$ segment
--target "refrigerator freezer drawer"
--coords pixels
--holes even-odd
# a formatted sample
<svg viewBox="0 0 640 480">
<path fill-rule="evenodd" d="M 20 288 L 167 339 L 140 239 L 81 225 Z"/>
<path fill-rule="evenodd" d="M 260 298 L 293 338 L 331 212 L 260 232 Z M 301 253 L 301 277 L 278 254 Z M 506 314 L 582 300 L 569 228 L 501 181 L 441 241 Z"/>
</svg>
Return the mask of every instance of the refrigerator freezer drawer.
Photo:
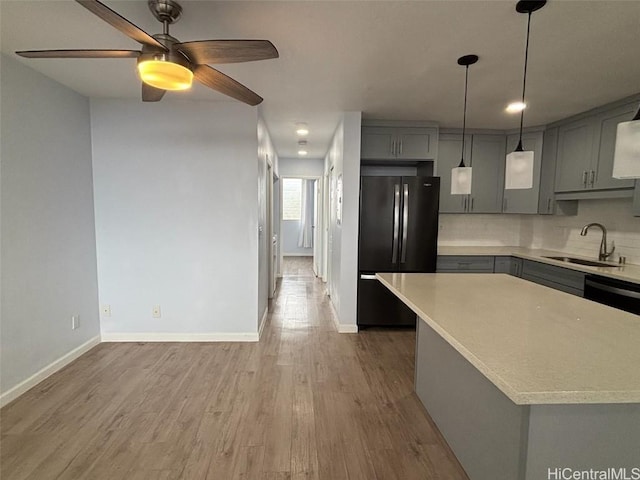
<svg viewBox="0 0 640 480">
<path fill-rule="evenodd" d="M 357 325 L 362 327 L 373 326 L 402 326 L 411 327 L 416 325 L 416 314 L 411 310 L 376 279 L 374 274 L 361 274 L 359 279 L 358 288 Z"/>
</svg>

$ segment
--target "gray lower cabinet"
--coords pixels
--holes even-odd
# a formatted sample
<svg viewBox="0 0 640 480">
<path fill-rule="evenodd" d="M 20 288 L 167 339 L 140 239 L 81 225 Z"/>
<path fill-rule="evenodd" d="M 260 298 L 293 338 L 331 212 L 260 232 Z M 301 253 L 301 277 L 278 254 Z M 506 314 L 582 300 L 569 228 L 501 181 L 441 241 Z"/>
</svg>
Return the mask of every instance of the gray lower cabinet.
<svg viewBox="0 0 640 480">
<path fill-rule="evenodd" d="M 633 214 L 635 216 L 640 217 L 640 180 L 636 180 L 636 183 L 634 192 L 632 208 Z"/>
<path fill-rule="evenodd" d="M 517 277 L 521 277 L 522 273 L 522 264 L 523 260 L 519 258 L 508 256 L 496 256 L 494 263 L 494 273 L 506 273 Z"/>
<path fill-rule="evenodd" d="M 402 127 L 380 126 L 363 126 L 361 132 L 361 160 L 423 160 L 436 158 L 438 132 L 436 127 Z"/>
<path fill-rule="evenodd" d="M 582 272 L 570 269 L 528 260 L 523 260 L 521 277 L 526 280 L 543 285 L 582 297 L 584 296 L 584 278 L 586 274 Z"/>
<path fill-rule="evenodd" d="M 441 179 L 440 213 L 501 213 L 504 181 L 504 168 L 506 139 L 505 135 L 496 135 L 474 134 L 467 137 L 465 143 L 465 165 L 473 167 L 471 195 L 451 195 L 451 169 L 459 165 L 462 152 L 462 134 L 441 133 L 439 138 L 437 168 L 437 174 Z"/>
<path fill-rule="evenodd" d="M 494 273 L 494 256 L 448 256 L 437 256 L 436 272 L 443 273 Z"/>
<path fill-rule="evenodd" d="M 524 151 L 534 151 L 534 163 L 533 188 L 527 189 L 516 189 L 504 190 L 503 202 L 502 209 L 503 213 L 534 214 L 538 213 L 539 203 L 540 184 L 543 148 L 543 131 L 538 132 L 533 132 L 523 133 L 522 140 Z M 506 142 L 506 152 L 507 154 L 515 150 L 519 141 L 519 134 L 507 135 Z"/>
</svg>

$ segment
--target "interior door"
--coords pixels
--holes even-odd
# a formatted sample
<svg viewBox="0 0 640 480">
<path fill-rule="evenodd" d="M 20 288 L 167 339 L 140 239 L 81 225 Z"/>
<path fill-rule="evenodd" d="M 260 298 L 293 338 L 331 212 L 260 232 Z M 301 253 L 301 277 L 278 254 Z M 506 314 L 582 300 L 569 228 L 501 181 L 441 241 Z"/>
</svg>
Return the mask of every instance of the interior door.
<svg viewBox="0 0 640 480">
<path fill-rule="evenodd" d="M 399 219 L 401 203 L 400 188 L 401 177 L 362 176 L 361 181 L 360 205 L 359 260 L 359 272 L 385 272 L 397 270 L 399 237 L 400 231 Z"/>
<path fill-rule="evenodd" d="M 436 177 L 402 177 L 401 192 L 403 197 L 401 215 L 401 236 L 399 256 L 399 270 L 405 272 L 436 272 L 438 221 L 439 191 L 440 178 Z"/>
<path fill-rule="evenodd" d="M 318 197 L 319 182 L 317 179 L 313 181 L 313 205 L 314 203 L 312 231 L 313 238 L 312 242 L 313 252 L 313 270 L 316 277 L 321 276 L 320 267 L 320 254 L 319 235 L 320 231 L 319 224 L 319 208 Z"/>
</svg>

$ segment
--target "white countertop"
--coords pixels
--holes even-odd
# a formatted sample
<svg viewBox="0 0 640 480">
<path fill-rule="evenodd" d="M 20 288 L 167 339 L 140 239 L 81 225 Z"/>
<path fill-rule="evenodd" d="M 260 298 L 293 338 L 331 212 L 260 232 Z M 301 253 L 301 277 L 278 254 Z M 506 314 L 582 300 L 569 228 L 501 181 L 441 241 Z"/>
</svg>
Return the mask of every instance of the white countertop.
<svg viewBox="0 0 640 480">
<path fill-rule="evenodd" d="M 382 273 L 376 277 L 517 405 L 538 404 L 640 403 L 640 316 L 635 315 L 504 274 Z"/>
<path fill-rule="evenodd" d="M 512 256 L 531 260 L 570 269 L 631 282 L 640 284 L 640 265 L 627 264 L 625 265 L 620 265 L 612 263 L 612 267 L 595 267 L 576 264 L 545 258 L 547 256 L 563 256 L 581 258 L 587 260 L 597 261 L 597 258 L 590 258 L 579 255 L 574 255 L 570 253 L 520 247 L 498 246 L 438 246 L 438 255 L 465 256 Z"/>
</svg>

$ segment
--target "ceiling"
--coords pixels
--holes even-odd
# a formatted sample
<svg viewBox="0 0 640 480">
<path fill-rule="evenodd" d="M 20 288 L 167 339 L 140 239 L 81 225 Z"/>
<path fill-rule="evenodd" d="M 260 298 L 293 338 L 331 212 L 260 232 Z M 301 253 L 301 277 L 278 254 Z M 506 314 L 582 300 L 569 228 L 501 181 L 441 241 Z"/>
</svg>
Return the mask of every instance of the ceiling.
<svg viewBox="0 0 640 480">
<path fill-rule="evenodd" d="M 469 71 L 468 127 L 512 129 L 519 125 L 518 117 L 505 113 L 504 106 L 521 95 L 526 16 L 515 12 L 515 1 L 222 1 L 182 1 L 183 16 L 170 30 L 181 41 L 204 39 L 270 39 L 279 50 L 280 59 L 216 67 L 265 97 L 260 108 L 280 157 L 297 157 L 296 122 L 307 122 L 311 130 L 308 139 L 309 158 L 323 158 L 342 111 L 362 111 L 364 119 L 433 120 L 442 126 L 461 127 L 464 69 L 455 62 L 460 55 L 475 53 L 481 58 Z M 640 91 L 640 1 L 582 1 L 552 0 L 532 18 L 525 126 L 548 123 Z M 137 44 L 71 0 L 59 1 L 0 0 L 1 50 L 12 55 L 15 50 L 62 48 L 138 48 Z M 140 86 L 135 73 L 135 59 L 25 59 L 13 56 L 23 63 L 88 97 L 140 98 Z M 161 25 L 153 18 L 144 1 L 103 0 L 109 6 L 150 34 L 161 32 Z M 233 100 L 199 85 L 187 92 L 169 93 L 166 97 L 215 102 Z"/>
</svg>

